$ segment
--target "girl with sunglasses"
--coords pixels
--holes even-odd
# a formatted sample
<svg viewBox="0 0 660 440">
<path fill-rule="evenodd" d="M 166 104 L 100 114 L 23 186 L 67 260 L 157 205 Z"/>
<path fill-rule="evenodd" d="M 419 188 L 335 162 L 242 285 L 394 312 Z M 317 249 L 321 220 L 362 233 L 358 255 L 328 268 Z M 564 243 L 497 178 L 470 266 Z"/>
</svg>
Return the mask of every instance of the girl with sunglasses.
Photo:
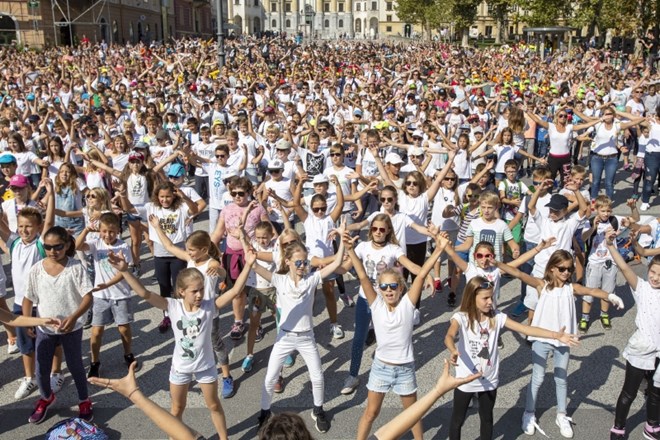
<svg viewBox="0 0 660 440">
<path fill-rule="evenodd" d="M 284 266 L 274 274 L 260 265 L 254 265 L 253 270 L 276 288 L 276 300 L 280 315 L 280 329 L 271 353 L 261 398 L 261 411 L 258 424 L 262 426 L 271 415 L 270 409 L 275 385 L 286 357 L 296 350 L 302 355 L 308 368 L 312 384 L 314 407 L 311 415 L 319 432 L 327 432 L 330 428 L 330 423 L 323 409 L 324 395 L 324 385 L 322 365 L 314 335 L 313 310 L 314 294 L 319 283 L 339 269 L 344 255 L 344 244 L 343 239 L 332 262 L 319 270 L 310 273 L 309 253 L 306 248 L 297 244 L 293 244 L 284 250 Z M 332 231 L 342 237 L 345 230 L 345 220 L 341 221 L 340 227 Z"/>
<path fill-rule="evenodd" d="M 348 253 L 358 278 L 372 317 L 378 341 L 374 359 L 369 374 L 367 405 L 358 425 L 357 440 L 366 440 L 370 433 L 372 425 L 379 414 L 386 394 L 391 390 L 400 396 L 404 408 L 411 406 L 417 399 L 417 387 L 412 337 L 414 325 L 415 305 L 418 301 L 424 288 L 424 280 L 443 251 L 447 243 L 442 244 L 438 243 L 434 252 L 426 261 L 415 278 L 409 291 L 404 295 L 405 280 L 397 269 L 392 267 L 379 271 L 376 279 L 377 285 L 373 284 L 374 274 L 368 274 L 361 259 L 353 248 L 351 239 L 347 238 Z M 413 436 L 418 440 L 423 438 L 422 422 L 418 421 L 412 428 Z"/>
<path fill-rule="evenodd" d="M 416 276 L 420 274 L 421 267 L 414 263 L 405 255 L 404 251 L 399 245 L 392 222 L 391 217 L 385 213 L 379 213 L 373 219 L 369 228 L 368 241 L 362 242 L 355 246 L 354 252 L 363 262 L 367 276 L 371 279 L 372 285 L 377 282 L 379 274 L 388 269 L 401 266 Z M 355 329 L 352 344 L 349 374 L 340 393 L 345 395 L 353 393 L 359 384 L 358 374 L 361 366 L 362 358 L 371 320 L 371 311 L 363 288 L 361 286 L 355 308 Z M 425 275 L 427 286 L 432 284 L 431 276 Z M 350 269 L 351 262 L 347 262 L 343 267 L 346 270 Z"/>
<path fill-rule="evenodd" d="M 554 331 L 566 330 L 571 336 L 577 332 L 577 316 L 575 304 L 575 295 L 588 295 L 608 301 L 620 309 L 624 306 L 620 297 L 613 293 L 609 293 L 597 288 L 587 288 L 571 281 L 575 266 L 573 255 L 565 250 L 560 249 L 553 252 L 548 260 L 542 279 L 532 276 L 501 262 L 495 261 L 495 266 L 504 272 L 524 282 L 531 288 L 536 290 L 538 301 L 531 325 L 545 328 Z M 533 335 L 529 338 L 532 342 L 532 379 L 527 389 L 525 409 L 522 420 L 522 428 L 525 434 L 533 435 L 536 429 L 545 434 L 537 424 L 535 413 L 538 392 L 544 380 L 548 356 L 552 353 L 553 357 L 555 383 L 557 402 L 557 410 L 556 423 L 563 437 L 573 438 L 572 420 L 567 414 L 567 372 L 569 357 L 569 344 L 546 336 Z"/>
<path fill-rule="evenodd" d="M 503 328 L 529 336 L 545 338 L 553 343 L 568 346 L 578 345 L 578 337 L 565 331 L 566 325 L 555 331 L 537 326 L 529 326 L 519 323 L 497 310 L 494 300 L 494 284 L 484 277 L 477 276 L 466 282 L 460 310 L 451 317 L 449 328 L 445 337 L 445 343 L 451 354 L 451 361 L 456 367 L 456 378 L 469 377 L 476 373 L 481 373 L 481 377 L 472 382 L 460 386 L 454 390 L 452 414 L 449 431 L 449 440 L 457 440 L 461 438 L 461 432 L 471 400 L 475 395 L 479 403 L 480 429 L 480 439 L 488 440 L 493 438 L 493 414 L 499 383 L 500 355 L 497 341 Z"/>
</svg>

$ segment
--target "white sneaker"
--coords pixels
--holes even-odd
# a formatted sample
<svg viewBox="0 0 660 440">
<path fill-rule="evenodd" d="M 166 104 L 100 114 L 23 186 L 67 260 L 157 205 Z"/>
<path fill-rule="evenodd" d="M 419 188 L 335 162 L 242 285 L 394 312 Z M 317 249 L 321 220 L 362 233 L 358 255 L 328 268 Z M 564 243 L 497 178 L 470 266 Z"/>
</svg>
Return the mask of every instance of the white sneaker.
<svg viewBox="0 0 660 440">
<path fill-rule="evenodd" d="M 537 425 L 535 415 L 534 413 L 525 411 L 522 417 L 522 428 L 523 432 L 527 435 L 534 435 L 535 431 Z"/>
<path fill-rule="evenodd" d="M 418 309 L 415 309 L 413 313 L 413 325 L 416 326 L 420 325 L 421 319 L 421 315 Z"/>
<path fill-rule="evenodd" d="M 14 354 L 19 353 L 19 349 L 16 343 L 14 343 L 8 342 L 7 351 L 8 354 Z"/>
<path fill-rule="evenodd" d="M 564 414 L 558 414 L 556 418 L 556 424 L 560 429 L 561 435 L 565 438 L 573 438 L 574 433 L 571 425 L 572 423 L 572 419 Z"/>
<path fill-rule="evenodd" d="M 52 373 L 50 378 L 50 382 L 51 388 L 53 393 L 58 393 L 62 388 L 65 381 L 65 377 L 62 374 L 58 373 Z"/>
<path fill-rule="evenodd" d="M 355 377 L 349 375 L 346 379 L 343 387 L 341 390 L 341 394 L 346 395 L 353 393 L 356 389 L 359 384 L 359 378 Z"/>
<path fill-rule="evenodd" d="M 34 379 L 25 377 L 25 378 L 21 379 L 19 387 L 15 394 L 15 399 L 22 399 L 26 397 L 39 387 Z"/>
<path fill-rule="evenodd" d="M 642 203 L 640 207 L 641 212 L 642 211 L 646 211 L 650 208 L 650 204 L 648 203 Z"/>
<path fill-rule="evenodd" d="M 343 339 L 345 335 L 344 332 L 339 324 L 332 324 L 331 329 L 333 339 Z"/>
</svg>

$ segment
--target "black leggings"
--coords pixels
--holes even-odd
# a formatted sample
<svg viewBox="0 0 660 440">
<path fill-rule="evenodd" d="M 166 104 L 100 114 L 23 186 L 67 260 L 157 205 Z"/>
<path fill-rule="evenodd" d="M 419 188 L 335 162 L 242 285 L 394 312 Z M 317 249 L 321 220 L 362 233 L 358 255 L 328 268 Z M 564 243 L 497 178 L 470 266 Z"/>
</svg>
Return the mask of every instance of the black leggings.
<svg viewBox="0 0 660 440">
<path fill-rule="evenodd" d="M 562 156 L 555 156 L 550 154 L 547 159 L 548 163 L 548 167 L 551 174 L 550 179 L 555 180 L 558 173 L 560 174 L 560 182 L 559 187 L 563 187 L 564 175 L 563 176 L 565 164 L 566 165 L 570 166 L 571 160 L 571 155 L 569 154 Z"/>
<path fill-rule="evenodd" d="M 425 240 L 424 242 L 415 244 L 406 244 L 406 250 L 407 258 L 420 267 L 424 265 L 426 257 L 427 242 Z M 414 280 L 414 274 L 412 274 L 405 268 L 403 274 L 405 279 L 407 282 L 409 273 Z M 418 310 L 420 306 L 421 294 L 415 306 Z"/>
<path fill-rule="evenodd" d="M 490 391 L 471 393 L 466 393 L 458 389 L 454 389 L 453 410 L 451 418 L 449 440 L 460 440 L 461 436 L 461 430 L 464 423 L 471 399 L 476 394 L 479 406 L 478 410 L 480 419 L 480 440 L 488 440 L 492 439 L 493 429 L 493 409 L 495 404 L 497 393 L 497 389 Z"/>
<path fill-rule="evenodd" d="M 615 412 L 615 427 L 624 429 L 631 405 L 637 394 L 643 379 L 646 378 L 648 382 L 648 394 L 646 403 L 647 423 L 656 427 L 659 423 L 658 417 L 660 408 L 660 389 L 654 386 L 653 378 L 654 370 L 643 370 L 633 366 L 627 361 L 624 384 L 618 399 Z M 660 359 L 656 358 L 656 369 L 658 366 Z"/>
<path fill-rule="evenodd" d="M 187 266 L 186 262 L 175 257 L 154 257 L 155 269 L 155 273 L 160 289 L 160 295 L 167 298 L 172 297 L 172 291 L 176 283 L 176 279 L 179 272 Z"/>
</svg>

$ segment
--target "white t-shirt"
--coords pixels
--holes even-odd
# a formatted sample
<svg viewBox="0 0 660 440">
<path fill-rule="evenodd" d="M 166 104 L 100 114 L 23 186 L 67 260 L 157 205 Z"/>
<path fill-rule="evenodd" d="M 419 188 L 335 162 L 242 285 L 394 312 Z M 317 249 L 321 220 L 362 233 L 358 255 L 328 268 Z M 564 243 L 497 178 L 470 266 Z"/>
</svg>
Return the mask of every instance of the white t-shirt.
<svg viewBox="0 0 660 440">
<path fill-rule="evenodd" d="M 394 215 L 390 217 L 392 224 L 394 233 L 401 248 L 405 249 L 407 243 L 406 240 L 406 232 L 414 222 L 408 215 L 402 212 L 397 211 Z M 370 225 L 371 223 L 377 215 L 384 213 L 382 207 L 380 212 L 375 212 L 369 215 L 367 220 Z"/>
<path fill-rule="evenodd" d="M 207 164 L 207 170 L 209 182 L 208 181 L 209 195 L 209 207 L 213 209 L 221 210 L 224 206 L 222 202 L 223 196 L 227 191 L 227 189 L 223 181 L 225 175 L 229 172 L 229 167 L 221 167 L 216 163 L 212 162 Z"/>
<path fill-rule="evenodd" d="M 565 218 L 557 222 L 553 221 L 543 215 L 538 209 L 533 217 L 541 232 L 541 239 L 547 240 L 555 236 L 556 241 L 550 246 L 540 251 L 535 257 L 535 266 L 538 266 L 543 272 L 551 256 L 556 250 L 561 249 L 568 251 L 572 253 L 572 243 L 573 237 L 580 225 L 583 217 L 569 218 Z"/>
<path fill-rule="evenodd" d="M 269 262 L 257 259 L 256 264 L 258 264 L 273 274 L 277 269 L 277 262 L 279 262 L 279 254 L 276 256 L 274 243 L 270 243 L 267 247 L 263 247 L 253 240 L 251 244 L 256 252 L 271 252 L 272 254 L 273 261 Z M 271 282 L 268 281 L 254 271 L 250 271 L 246 284 L 247 286 L 254 287 L 258 289 L 265 289 L 273 287 Z"/>
<path fill-rule="evenodd" d="M 531 325 L 553 331 L 560 331 L 561 327 L 565 327 L 565 332 L 571 334 L 577 334 L 577 322 L 573 287 L 571 283 L 567 283 L 562 287 L 548 289 L 547 284 L 544 286 L 539 299 Z M 532 341 L 536 340 L 548 343 L 556 347 L 566 346 L 567 345 L 555 339 L 551 339 L 529 336 L 527 339 Z"/>
<path fill-rule="evenodd" d="M 618 153 L 617 144 L 618 131 L 620 130 L 620 125 L 615 122 L 610 129 L 607 129 L 604 123 L 597 124 L 594 128 L 595 134 L 591 146 L 591 151 L 600 155 L 610 155 Z"/>
<path fill-rule="evenodd" d="M 637 306 L 637 310 L 635 320 L 637 330 L 630 339 L 623 353 L 624 358 L 634 366 L 644 370 L 654 370 L 657 351 L 660 346 L 660 316 L 657 312 L 660 308 L 660 290 L 654 288 L 646 281 L 639 277 L 637 277 L 637 290 L 631 290 Z"/>
<path fill-rule="evenodd" d="M 459 229 L 458 216 L 444 218 L 443 213 L 444 209 L 449 205 L 454 206 L 456 205 L 456 196 L 455 191 L 449 190 L 441 187 L 434 197 L 431 221 L 443 231 L 454 231 Z"/>
<path fill-rule="evenodd" d="M 374 328 L 378 342 L 375 355 L 380 360 L 387 363 L 398 365 L 414 362 L 414 354 L 412 341 L 413 325 L 413 318 L 415 307 L 407 294 L 403 295 L 399 303 L 391 312 L 379 292 L 376 299 L 370 306 L 372 319 Z"/>
<path fill-rule="evenodd" d="M 271 189 L 281 198 L 286 201 L 293 201 L 293 194 L 291 190 L 291 180 L 284 178 L 278 181 L 271 179 L 267 180 L 264 184 L 266 189 Z M 269 218 L 272 222 L 283 223 L 284 219 L 280 210 L 275 208 L 275 199 L 269 196 L 267 200 L 268 206 L 272 208 L 268 214 Z M 293 220 L 293 212 L 289 216 L 289 220 Z"/>
<path fill-rule="evenodd" d="M 86 252 L 91 255 L 94 262 L 95 273 L 94 286 L 109 282 L 118 273 L 108 262 L 109 251 L 117 255 L 122 255 L 128 264 L 133 264 L 130 247 L 122 240 L 118 238 L 113 245 L 109 245 L 101 238 L 97 238 L 86 241 L 90 249 Z M 119 300 L 131 298 L 131 290 L 127 282 L 122 279 L 121 281 L 112 285 L 105 289 L 93 293 L 94 298 L 101 298 L 111 300 Z"/>
<path fill-rule="evenodd" d="M 498 144 L 493 147 L 497 156 L 497 162 L 495 168 L 495 173 L 505 173 L 505 164 L 509 159 L 514 159 L 515 153 L 520 149 L 514 145 Z"/>
<path fill-rule="evenodd" d="M 528 216 L 528 218 L 525 227 L 524 236 L 524 240 L 529 243 L 536 244 L 540 243 L 541 239 L 541 232 L 539 227 L 534 220 L 533 216 Z M 548 218 L 549 214 L 549 210 L 546 206 L 550 201 L 552 195 L 549 193 L 539 197 L 536 206 L 536 211 L 541 213 L 544 218 Z M 532 196 L 530 195 L 524 197 L 524 201 L 521 205 L 520 210 L 525 215 L 528 211 L 528 205 Z"/>
<path fill-rule="evenodd" d="M 51 317 L 64 320 L 78 309 L 84 296 L 93 289 L 88 274 L 79 261 L 69 258 L 65 267 L 61 273 L 54 277 L 47 273 L 43 267 L 43 261 L 34 264 L 27 274 L 25 286 L 25 297 L 32 301 L 37 308 L 38 317 Z M 86 317 L 84 313 L 75 324 L 71 332 L 81 328 Z M 40 330 L 48 334 L 59 334 L 60 332 L 49 327 L 39 326 Z"/>
<path fill-rule="evenodd" d="M 317 286 L 322 280 L 320 272 L 316 271 L 307 275 L 306 277 L 298 281 L 297 286 L 289 274 L 273 274 L 271 281 L 277 292 L 277 305 L 280 312 L 280 329 L 284 331 L 295 332 L 306 332 L 313 331 L 313 311 L 314 295 Z"/>
<path fill-rule="evenodd" d="M 351 194 L 351 180 L 347 176 L 352 173 L 354 173 L 354 170 L 346 166 L 340 170 L 336 170 L 333 166 L 324 169 L 323 175 L 328 177 L 332 176 L 336 176 L 340 185 L 342 189 L 343 196 L 345 197 Z M 342 212 L 348 212 L 352 210 L 354 205 L 353 202 L 348 201 L 344 203 Z"/>
<path fill-rule="evenodd" d="M 146 176 L 138 174 L 131 174 L 127 179 L 127 197 L 133 206 L 137 207 L 141 207 L 149 202 L 149 197 L 147 180 Z"/>
<path fill-rule="evenodd" d="M 498 188 L 498 192 L 504 192 L 505 194 L 504 198 L 511 200 L 515 199 L 520 200 L 522 206 L 522 200 L 525 194 L 529 193 L 529 189 L 521 180 L 514 183 L 509 182 L 507 177 L 504 180 L 500 181 Z M 503 220 L 509 221 L 513 220 L 519 209 L 519 208 L 512 205 L 502 204 Z"/>
<path fill-rule="evenodd" d="M 555 124 L 550 122 L 548 124 L 548 133 L 550 145 L 549 153 L 556 156 L 565 156 L 570 154 L 570 141 L 572 137 L 573 125 L 570 124 L 566 125 L 563 133 L 558 132 Z"/>
<path fill-rule="evenodd" d="M 469 262 L 466 271 L 464 272 L 466 283 L 468 282 L 473 278 L 479 276 L 485 278 L 493 284 L 493 299 L 494 307 L 496 307 L 499 298 L 501 274 L 500 270 L 494 266 L 487 269 L 481 268 L 474 263 Z"/>
<path fill-rule="evenodd" d="M 175 344 L 172 360 L 172 368 L 181 373 L 193 373 L 207 370 L 215 366 L 215 360 L 211 336 L 213 319 L 217 312 L 214 299 L 203 299 L 198 310 L 189 313 L 185 310 L 182 299 L 166 298 L 168 306 L 167 311 L 172 322 Z"/>
<path fill-rule="evenodd" d="M 187 204 L 183 203 L 175 210 L 160 207 L 151 202 L 145 206 L 147 218 L 152 214 L 159 218 L 160 227 L 172 242 L 175 245 L 182 247 L 188 236 L 186 225 L 190 216 L 189 210 Z M 154 243 L 154 256 L 163 257 L 171 257 L 172 255 L 165 249 L 160 241 L 157 233 L 149 222 L 149 237 Z"/>
<path fill-rule="evenodd" d="M 7 242 L 7 246 L 11 251 L 11 270 L 14 293 L 14 304 L 21 305 L 24 297 L 26 285 L 25 284 L 28 272 L 34 265 L 45 257 L 45 252 L 40 237 L 38 237 L 30 243 L 25 243 L 17 234 L 12 233 Z"/>
<path fill-rule="evenodd" d="M 458 311 L 450 318 L 459 324 L 459 340 L 457 346 L 459 353 L 456 370 L 456 377 L 461 378 L 478 372 L 482 372 L 481 378 L 459 387 L 460 390 L 467 393 L 497 390 L 499 383 L 499 358 L 498 339 L 507 319 L 507 315 L 496 311 L 494 317 L 481 322 L 474 322 L 472 327 L 468 321 L 467 314 Z"/>
<path fill-rule="evenodd" d="M 425 192 L 416 197 L 412 197 L 408 195 L 403 191 L 399 190 L 398 195 L 399 211 L 406 213 L 417 225 L 426 226 L 427 222 L 429 207 L 429 202 L 427 193 Z M 406 244 L 417 244 L 426 242 L 428 237 L 410 228 L 406 230 Z"/>
<path fill-rule="evenodd" d="M 209 160 L 213 158 L 215 150 L 216 144 L 214 143 L 210 143 L 206 144 L 201 141 L 193 145 L 191 149 L 193 153 L 202 158 Z M 195 176 L 208 176 L 207 166 L 206 164 L 202 164 L 202 166 L 195 168 Z"/>
<path fill-rule="evenodd" d="M 360 242 L 355 249 L 355 253 L 363 263 L 367 275 L 374 285 L 374 287 L 377 282 L 378 277 L 384 270 L 395 267 L 399 258 L 405 255 L 404 250 L 399 246 L 390 243 L 380 248 L 376 248 L 372 246 L 372 242 Z M 360 286 L 359 295 L 366 299 L 364 292 Z"/>
</svg>

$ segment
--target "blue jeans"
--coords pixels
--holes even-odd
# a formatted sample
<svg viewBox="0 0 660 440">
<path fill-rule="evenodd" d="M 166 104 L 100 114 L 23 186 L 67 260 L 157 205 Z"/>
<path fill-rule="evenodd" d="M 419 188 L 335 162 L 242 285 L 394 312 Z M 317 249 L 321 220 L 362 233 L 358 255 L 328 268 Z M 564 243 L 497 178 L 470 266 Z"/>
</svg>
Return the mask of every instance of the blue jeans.
<svg viewBox="0 0 660 440">
<path fill-rule="evenodd" d="M 37 379 L 42 399 L 48 399 L 52 392 L 50 381 L 51 368 L 55 350 L 57 345 L 61 345 L 67 365 L 76 386 L 79 401 L 87 400 L 88 396 L 87 381 L 85 370 L 83 363 L 81 347 L 83 328 L 68 333 L 51 335 L 43 332 L 37 327 L 36 350 L 36 365 Z"/>
<path fill-rule="evenodd" d="M 605 171 L 605 180 L 604 184 L 606 193 L 609 198 L 613 201 L 614 181 L 618 163 L 617 157 L 603 158 L 592 153 L 590 162 L 590 166 L 593 178 L 593 182 L 591 188 L 591 200 L 595 199 L 599 193 L 602 178 L 603 170 Z"/>
<path fill-rule="evenodd" d="M 520 255 L 521 255 L 531 250 L 536 247 L 538 243 L 529 242 L 523 239 L 521 243 Z M 530 260 L 519 267 L 520 270 L 528 275 L 532 273 L 533 267 L 534 259 Z M 527 289 L 526 290 L 527 285 L 523 282 L 521 282 L 521 301 L 523 301 L 525 297 Z"/>
<path fill-rule="evenodd" d="M 535 412 L 537 396 L 544 379 L 548 355 L 553 351 L 554 374 L 557 402 L 557 414 L 566 414 L 567 398 L 567 367 L 569 359 L 569 347 L 555 347 L 549 343 L 540 341 L 534 341 L 532 347 L 532 379 L 527 389 L 525 412 Z"/>
<path fill-rule="evenodd" d="M 538 140 L 537 138 L 536 144 L 534 150 L 534 155 L 537 157 L 543 158 L 547 156 L 549 148 L 549 142 L 546 140 Z"/>
<path fill-rule="evenodd" d="M 644 159 L 644 181 L 642 195 L 642 203 L 649 203 L 651 192 L 656 179 L 660 170 L 660 152 L 646 152 Z"/>
<path fill-rule="evenodd" d="M 371 312 L 367 300 L 359 295 L 355 305 L 355 327 L 351 352 L 351 361 L 349 371 L 351 376 L 356 377 L 358 376 L 365 344 L 371 319 Z"/>
</svg>

